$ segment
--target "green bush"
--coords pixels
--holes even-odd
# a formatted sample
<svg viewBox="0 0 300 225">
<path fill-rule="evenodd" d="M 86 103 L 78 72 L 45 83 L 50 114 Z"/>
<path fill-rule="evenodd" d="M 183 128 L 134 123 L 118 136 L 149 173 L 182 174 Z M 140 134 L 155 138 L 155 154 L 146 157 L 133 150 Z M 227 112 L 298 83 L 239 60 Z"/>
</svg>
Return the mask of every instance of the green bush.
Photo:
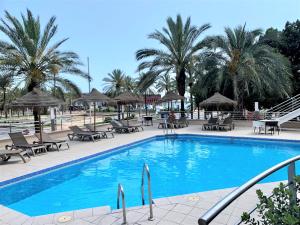
<svg viewBox="0 0 300 225">
<path fill-rule="evenodd" d="M 249 214 L 244 212 L 242 216 L 242 220 L 245 224 L 258 225 L 300 225 L 300 200 L 297 198 L 296 204 L 290 204 L 290 200 L 292 195 L 291 191 L 282 183 L 273 190 L 271 197 L 267 197 L 261 190 L 257 190 L 257 194 L 259 199 L 259 203 L 257 206 L 258 218 L 253 218 Z M 300 178 L 299 176 L 295 178 L 296 181 L 295 184 L 298 195 L 300 192 Z"/>
<path fill-rule="evenodd" d="M 112 120 L 112 118 L 110 117 L 105 117 L 103 122 L 106 123 L 110 123 Z"/>
</svg>

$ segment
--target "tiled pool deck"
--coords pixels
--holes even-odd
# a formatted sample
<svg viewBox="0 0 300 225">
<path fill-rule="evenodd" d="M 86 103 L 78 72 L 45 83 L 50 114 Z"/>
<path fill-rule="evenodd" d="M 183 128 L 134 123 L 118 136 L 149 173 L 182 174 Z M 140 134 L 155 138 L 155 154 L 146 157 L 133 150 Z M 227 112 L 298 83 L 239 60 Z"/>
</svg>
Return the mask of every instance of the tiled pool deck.
<svg viewBox="0 0 300 225">
<path fill-rule="evenodd" d="M 182 224 L 186 225 L 193 224 L 197 224 L 198 218 L 214 204 L 221 199 L 233 189 L 225 189 L 212 191 L 159 199 L 155 199 L 154 214 L 155 221 L 148 221 L 149 211 L 148 207 L 135 207 L 127 209 L 127 219 L 130 224 Z M 127 144 L 157 135 L 162 135 L 164 131 L 157 129 L 155 125 L 152 127 L 145 127 L 145 131 L 131 134 L 124 134 L 118 135 L 113 139 L 107 139 L 96 142 L 71 142 L 70 150 L 56 152 L 52 152 L 32 158 L 30 162 L 25 164 L 21 162 L 11 162 L 0 164 L 0 182 L 20 176 L 74 160 L 116 147 Z M 29 217 L 4 207 L 0 205 L 0 225 L 54 225 L 52 224 L 84 225 L 99 224 L 97 225 L 122 224 L 122 214 L 120 210 L 113 211 L 108 207 L 102 207 L 48 215 L 36 217 Z M 240 215 L 245 211 L 251 210 L 257 202 L 255 190 L 259 188 L 269 193 L 275 185 L 275 183 L 269 183 L 267 184 L 261 184 L 256 186 L 234 202 L 224 211 L 210 224 L 214 225 L 235 224 L 240 219 Z M 300 140 L 299 132 L 285 131 L 279 135 L 254 135 L 251 127 L 238 127 L 233 131 L 226 132 L 206 131 L 201 131 L 201 125 L 192 125 L 186 128 L 175 130 L 176 134 L 200 134 L 230 136 L 249 137 L 283 139 Z M 59 222 L 63 215 L 70 219 L 72 219 L 68 222 Z"/>
</svg>

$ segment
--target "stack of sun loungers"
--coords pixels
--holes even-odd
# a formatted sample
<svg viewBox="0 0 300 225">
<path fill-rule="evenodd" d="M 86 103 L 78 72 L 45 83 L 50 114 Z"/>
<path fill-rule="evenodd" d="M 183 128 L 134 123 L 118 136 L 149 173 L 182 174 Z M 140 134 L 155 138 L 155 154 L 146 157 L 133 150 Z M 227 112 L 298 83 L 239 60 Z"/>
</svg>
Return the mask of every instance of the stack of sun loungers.
<svg viewBox="0 0 300 225">
<path fill-rule="evenodd" d="M 77 126 L 71 126 L 69 127 L 72 132 L 68 134 L 68 138 L 71 140 L 77 139 L 81 141 L 88 140 L 93 140 L 91 141 L 99 140 L 101 136 L 101 134 L 97 132 L 86 131 L 82 129 Z"/>
<path fill-rule="evenodd" d="M 117 133 L 128 133 L 132 132 L 139 131 L 139 129 L 142 129 L 143 131 L 143 127 L 139 125 L 133 126 L 135 125 L 126 125 L 118 121 L 114 120 L 112 120 L 111 123 L 112 127 L 108 128 L 110 132 L 111 131 L 115 131 Z"/>
<path fill-rule="evenodd" d="M 35 134 L 35 135 L 39 140 L 38 142 L 33 142 L 37 144 L 51 145 L 52 150 L 53 149 L 56 149 L 58 151 L 62 149 L 62 146 L 66 146 L 67 149 L 69 149 L 69 145 L 67 141 L 65 140 L 56 140 L 52 138 L 49 134 L 43 132 L 42 135 L 42 142 L 40 139 L 40 135 L 39 134 Z"/>
<path fill-rule="evenodd" d="M 94 130 L 94 125 L 90 124 L 85 124 L 85 126 L 90 132 L 94 132 L 99 133 L 101 137 L 106 138 L 108 138 L 110 134 L 110 137 L 114 138 L 114 135 L 112 131 L 104 130 L 100 130 L 96 128 L 96 130 Z"/>
<path fill-rule="evenodd" d="M 225 118 L 223 121 L 221 121 L 217 118 L 215 118 L 211 117 L 208 121 L 208 122 L 202 125 L 202 130 L 218 130 L 222 131 L 233 130 L 235 127 L 232 118 L 230 117 Z"/>
</svg>

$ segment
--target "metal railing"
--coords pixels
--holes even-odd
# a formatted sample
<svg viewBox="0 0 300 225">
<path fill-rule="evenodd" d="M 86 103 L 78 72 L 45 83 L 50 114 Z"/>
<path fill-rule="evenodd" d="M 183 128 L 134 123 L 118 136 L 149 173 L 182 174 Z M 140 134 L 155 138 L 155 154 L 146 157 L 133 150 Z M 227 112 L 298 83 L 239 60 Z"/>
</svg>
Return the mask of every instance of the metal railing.
<svg viewBox="0 0 300 225">
<path fill-rule="evenodd" d="M 151 180 L 150 171 L 148 165 L 145 163 L 143 167 L 142 176 L 141 187 L 142 201 L 142 205 L 145 205 L 145 201 L 144 184 L 145 184 L 144 179 L 145 175 L 144 177 L 145 172 L 146 172 L 148 180 L 148 196 L 149 204 L 150 216 L 148 218 L 149 221 L 153 221 L 154 220 L 153 213 L 153 203 L 151 187 Z"/>
<path fill-rule="evenodd" d="M 127 223 L 126 212 L 126 208 L 125 197 L 124 190 L 121 184 L 118 184 L 118 188 L 117 201 L 117 209 L 120 209 L 120 193 L 122 197 L 122 206 L 123 216 L 123 220 L 122 224 L 124 225 L 129 223 Z"/>
<path fill-rule="evenodd" d="M 282 168 L 288 166 L 288 184 L 289 188 L 293 194 L 290 200 L 291 205 L 292 204 L 297 201 L 296 200 L 297 196 L 294 179 L 296 175 L 295 166 L 295 162 L 299 160 L 300 160 L 300 155 L 295 157 L 294 157 L 278 164 L 274 166 L 255 177 L 250 180 L 241 186 L 230 193 L 224 198 L 216 204 L 210 209 L 202 216 L 199 218 L 198 223 L 200 225 L 207 225 L 211 222 L 228 206 L 235 200 L 252 187 L 259 182 L 270 175 Z"/>
<path fill-rule="evenodd" d="M 298 107 L 299 107 L 300 99 L 300 94 L 294 96 L 279 104 L 269 109 L 268 111 L 273 112 L 279 112 L 292 111 Z"/>
</svg>

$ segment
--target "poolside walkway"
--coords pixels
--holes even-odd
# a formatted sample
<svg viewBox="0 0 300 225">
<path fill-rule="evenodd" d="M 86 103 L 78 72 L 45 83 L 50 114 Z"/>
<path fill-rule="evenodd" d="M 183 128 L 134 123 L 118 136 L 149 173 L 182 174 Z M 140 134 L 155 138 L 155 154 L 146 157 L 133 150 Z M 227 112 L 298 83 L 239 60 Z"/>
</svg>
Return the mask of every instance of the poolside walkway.
<svg viewBox="0 0 300 225">
<path fill-rule="evenodd" d="M 13 161 L 0 165 L 0 182 L 20 176 L 74 160 L 116 147 L 157 135 L 162 135 L 163 131 L 159 129 L 155 125 L 152 127 L 145 127 L 145 131 L 131 134 L 117 134 L 114 139 L 106 139 L 96 142 L 71 142 L 70 150 L 56 152 L 52 152 L 32 158 L 30 162 L 25 164 Z M 167 225 L 178 224 L 197 224 L 198 218 L 219 200 L 229 193 L 232 189 L 226 189 L 192 194 L 159 199 L 154 200 L 155 203 L 154 212 L 155 221 L 148 221 L 149 211 L 149 207 L 136 207 L 128 209 L 127 216 L 129 224 L 163 224 Z M 122 215 L 120 211 L 111 211 L 109 207 L 103 207 L 56 214 L 32 218 L 6 208 L 0 205 L 0 225 L 48 225 L 59 224 L 78 225 L 101 224 L 105 225 L 122 223 Z M 236 201 L 231 205 L 211 223 L 216 225 L 235 224 L 235 221 L 239 219 L 242 212 L 252 209 L 257 202 L 255 191 L 258 186 L 268 192 L 275 186 L 274 182 L 269 184 L 257 185 L 257 187 L 249 191 L 241 198 Z M 201 125 L 192 125 L 187 128 L 174 130 L 178 134 L 200 134 L 230 136 L 283 139 L 300 140 L 299 132 L 291 131 L 285 131 L 279 135 L 254 135 L 251 127 L 241 127 L 237 126 L 235 130 L 227 132 L 209 131 L 201 131 Z M 72 220 L 68 222 L 58 222 L 65 218 Z"/>
</svg>

